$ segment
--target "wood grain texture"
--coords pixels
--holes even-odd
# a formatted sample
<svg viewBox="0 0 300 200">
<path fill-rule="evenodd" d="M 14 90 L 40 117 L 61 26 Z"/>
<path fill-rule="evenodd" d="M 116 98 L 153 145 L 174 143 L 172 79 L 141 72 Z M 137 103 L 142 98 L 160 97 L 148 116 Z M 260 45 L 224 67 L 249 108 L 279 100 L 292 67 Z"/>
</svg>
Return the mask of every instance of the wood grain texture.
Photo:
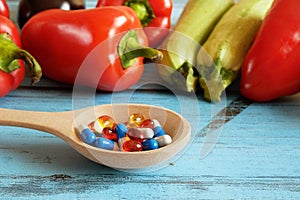
<svg viewBox="0 0 300 200">
<path fill-rule="evenodd" d="M 138 195 L 144 198 L 149 199 L 158 194 L 163 199 L 287 199 L 299 199 L 299 157 L 300 153 L 299 144 L 299 124 L 297 119 L 299 115 L 299 104 L 295 96 L 265 104 L 251 104 L 242 112 L 229 121 L 224 127 L 221 135 L 213 151 L 204 160 L 199 158 L 200 149 L 204 139 L 201 135 L 195 137 L 193 142 L 186 151 L 176 162 L 170 163 L 168 167 L 151 173 L 131 174 L 97 165 L 80 156 L 63 142 L 45 133 L 25 129 L 6 127 L 0 127 L 1 134 L 6 136 L 0 139 L 0 161 L 1 169 L 0 178 L 1 182 L 0 187 L 1 194 L 5 197 L 27 197 L 38 199 L 44 196 L 51 199 L 62 198 L 94 198 L 98 196 L 115 199 L 132 199 Z M 72 108 L 64 90 L 48 90 L 47 95 L 43 96 L 43 90 L 17 90 L 0 100 L 2 106 L 37 110 L 52 110 L 54 106 L 57 111 Z M 154 102 L 164 104 L 176 110 L 176 99 L 170 94 L 152 92 L 138 91 L 134 98 L 136 102 L 152 97 Z M 95 100 L 100 103 L 109 99 L 111 95 L 99 93 Z M 206 121 L 200 129 L 209 121 L 208 104 L 200 100 L 199 103 L 206 105 L 205 114 Z M 46 102 L 41 106 L 32 107 L 32 101 L 38 101 L 43 98 Z M 228 94 L 229 101 L 239 97 L 235 94 Z M 23 104 L 17 104 L 18 99 L 24 99 Z M 127 93 L 119 93 L 118 98 Z M 57 96 L 54 104 L 52 96 Z M 20 98 L 27 95 L 31 97 Z"/>
<path fill-rule="evenodd" d="M 154 105 L 162 106 L 180 113 L 184 112 L 186 117 L 193 127 L 192 140 L 188 147 L 177 160 L 169 163 L 167 167 L 149 173 L 130 173 L 116 170 L 96 164 L 83 157 L 61 140 L 44 132 L 21 128 L 2 126 L 0 130 L 0 199 L 172 199 L 300 199 L 300 150 L 299 146 L 300 142 L 300 94 L 265 103 L 247 103 L 239 101 L 238 82 L 226 91 L 226 105 L 230 105 L 225 109 L 227 114 L 216 116 L 218 112 L 213 112 L 213 106 L 205 101 L 198 95 L 194 106 L 194 97 L 184 94 L 174 93 L 156 85 L 150 85 L 137 86 L 127 91 L 113 94 L 101 92 L 95 93 L 95 104 L 101 104 L 129 100 L 134 103 L 150 103 Z M 0 107 L 5 108 L 39 111 L 56 112 L 72 110 L 72 87 L 45 79 L 33 89 L 25 80 L 19 89 L 11 92 L 5 97 L 0 99 Z M 227 121 L 222 127 L 222 131 L 213 150 L 204 158 L 200 160 L 200 151 L 205 140 L 203 132 L 211 121 L 218 118 Z M 174 0 L 176 17 L 186 1 Z M 16 6 L 18 2 L 9 0 L 10 5 Z M 146 80 L 157 78 L 146 75 Z"/>
</svg>

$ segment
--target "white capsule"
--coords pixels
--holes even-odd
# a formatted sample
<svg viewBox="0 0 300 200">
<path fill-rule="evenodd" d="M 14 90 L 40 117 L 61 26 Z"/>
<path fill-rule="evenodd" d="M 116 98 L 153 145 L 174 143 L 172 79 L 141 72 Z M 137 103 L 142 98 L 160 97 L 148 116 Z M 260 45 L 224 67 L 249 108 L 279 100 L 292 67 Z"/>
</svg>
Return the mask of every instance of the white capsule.
<svg viewBox="0 0 300 200">
<path fill-rule="evenodd" d="M 120 151 L 120 148 L 117 142 L 114 142 L 114 146 L 113 150 L 116 151 Z"/>
<path fill-rule="evenodd" d="M 127 137 L 122 137 L 124 138 L 119 138 L 118 141 L 119 150 L 122 151 L 124 151 L 123 146 L 123 144 L 127 141 L 131 139 Z"/>
<path fill-rule="evenodd" d="M 158 142 L 159 147 L 162 147 L 168 145 L 172 143 L 172 139 L 170 135 L 164 134 L 166 135 L 164 135 L 157 137 L 153 138 Z"/>
<path fill-rule="evenodd" d="M 76 128 L 79 133 L 81 133 L 84 129 L 89 128 L 87 125 L 81 124 Z"/>
<path fill-rule="evenodd" d="M 101 134 L 103 130 L 103 129 L 98 121 L 99 120 L 95 120 L 94 124 L 94 128 L 96 132 Z"/>
<path fill-rule="evenodd" d="M 154 128 L 162 125 L 160 123 L 158 120 L 154 119 L 152 119 L 152 120 L 154 124 Z"/>
<path fill-rule="evenodd" d="M 96 139 L 96 135 L 94 133 L 91 129 L 84 125 L 80 125 L 77 127 L 77 131 L 78 131 L 83 142 L 84 142 L 88 144 L 92 144 L 94 143 Z"/>
<path fill-rule="evenodd" d="M 153 138 L 154 134 L 154 131 L 150 128 L 129 128 L 127 133 L 129 137 L 131 137 L 139 139 L 148 139 Z"/>
</svg>

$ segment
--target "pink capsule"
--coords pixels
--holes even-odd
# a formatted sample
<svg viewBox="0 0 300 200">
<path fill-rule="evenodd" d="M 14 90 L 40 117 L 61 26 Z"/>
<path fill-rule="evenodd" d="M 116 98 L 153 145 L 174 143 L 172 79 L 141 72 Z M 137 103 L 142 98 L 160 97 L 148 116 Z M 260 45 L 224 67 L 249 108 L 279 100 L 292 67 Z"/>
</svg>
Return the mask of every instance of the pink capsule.
<svg viewBox="0 0 300 200">
<path fill-rule="evenodd" d="M 139 130 L 136 129 L 138 128 L 129 128 L 127 134 L 130 139 L 140 141 L 138 142 L 143 142 L 144 139 Z"/>
<path fill-rule="evenodd" d="M 153 138 L 154 134 L 154 131 L 150 128 L 129 128 L 127 134 L 130 138 L 134 140 L 138 140 L 139 142 L 143 142 L 143 140 Z"/>
</svg>

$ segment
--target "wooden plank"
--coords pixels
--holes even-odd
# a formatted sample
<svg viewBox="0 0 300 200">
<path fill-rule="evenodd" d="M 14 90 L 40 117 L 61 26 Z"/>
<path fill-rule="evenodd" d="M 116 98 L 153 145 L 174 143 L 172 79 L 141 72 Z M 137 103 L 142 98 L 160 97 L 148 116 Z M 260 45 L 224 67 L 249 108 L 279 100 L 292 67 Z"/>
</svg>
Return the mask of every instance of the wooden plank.
<svg viewBox="0 0 300 200">
<path fill-rule="evenodd" d="M 261 199 L 293 199 L 299 197 L 297 185 L 299 184 L 299 178 L 295 177 L 283 177 L 280 179 L 272 177 L 260 177 L 243 179 L 222 177 L 189 176 L 183 177 L 174 176 L 146 175 L 142 176 L 138 175 L 133 175 L 129 176 L 125 174 L 110 174 L 100 177 L 95 174 L 85 175 L 87 176 L 60 178 L 60 175 L 40 176 L 24 176 L 21 181 L 15 177 L 10 177 L 14 187 L 19 189 L 14 195 L 17 197 L 36 199 L 43 197 L 52 196 L 51 199 L 56 198 L 96 199 L 100 197 L 102 199 L 136 199 L 136 197 L 147 199 L 159 198 L 160 199 L 257 199 L 257 193 Z M 1 197 L 11 197 L 8 194 Z M 3 188 L 7 191 L 10 192 L 9 188 Z"/>
<path fill-rule="evenodd" d="M 129 174 L 113 170 L 90 162 L 80 156 L 58 139 L 44 133 L 7 127 L 0 129 L 6 137 L 1 140 L 1 152 L 0 156 L 1 164 L 1 190 L 7 197 L 22 195 L 39 198 L 45 195 L 53 197 L 92 197 L 100 195 L 107 197 L 113 193 L 115 198 L 132 198 L 137 195 L 144 197 L 153 197 L 153 191 L 148 188 L 159 188 L 155 191 L 164 199 L 172 198 L 177 199 L 187 198 L 208 199 L 253 198 L 285 198 L 294 199 L 299 197 L 299 177 L 297 173 L 299 169 L 299 147 L 299 127 L 296 116 L 299 116 L 299 104 L 296 97 L 287 98 L 276 102 L 265 104 L 252 104 L 244 111 L 226 124 L 215 148 L 211 154 L 203 160 L 199 160 L 199 153 L 204 137 L 197 137 L 186 152 L 175 162 L 170 163 L 167 168 L 147 174 Z M 57 97 L 56 107 L 60 109 L 70 106 L 65 94 Z M 155 97 L 154 103 L 163 101 L 171 103 L 176 99 L 164 94 L 158 95 L 151 94 Z M 27 109 L 31 102 L 25 98 L 24 103 L 16 107 Z M 54 93 L 64 94 L 64 91 L 53 91 L 44 98 L 50 100 Z M 33 98 L 40 99 L 40 93 L 27 94 Z M 26 90 L 15 92 L 15 95 L 25 96 Z M 133 98 L 145 98 L 148 96 L 140 93 Z M 5 106 L 12 107 L 14 102 L 6 101 Z M 45 109 L 51 109 L 51 103 L 46 102 Z M 98 101 L 102 102 L 105 95 L 101 94 Z M 59 174 L 64 174 L 68 179 L 59 178 Z M 3 99 L 14 99 L 16 96 L 8 96 Z M 275 123 L 265 123 L 271 120 L 276 120 Z M 13 192 L 8 196 L 7 191 Z M 267 129 L 266 125 L 273 125 Z M 139 188 L 138 192 L 132 188 Z M 176 111 L 176 105 L 172 108 Z M 122 194 L 126 190 L 126 194 Z"/>
</svg>

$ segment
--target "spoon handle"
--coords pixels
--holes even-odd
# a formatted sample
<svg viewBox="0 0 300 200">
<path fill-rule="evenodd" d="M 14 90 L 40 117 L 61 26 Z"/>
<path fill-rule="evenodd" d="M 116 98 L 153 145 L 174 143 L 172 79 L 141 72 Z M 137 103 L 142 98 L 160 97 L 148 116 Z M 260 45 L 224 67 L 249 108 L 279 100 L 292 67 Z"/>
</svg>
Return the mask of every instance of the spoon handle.
<svg viewBox="0 0 300 200">
<path fill-rule="evenodd" d="M 59 137 L 63 139 L 69 134 L 73 133 L 73 111 L 65 112 L 39 112 L 35 111 L 15 110 L 0 108 L 0 125 L 15 126 L 33 129 L 42 131 L 50 133 Z"/>
</svg>

